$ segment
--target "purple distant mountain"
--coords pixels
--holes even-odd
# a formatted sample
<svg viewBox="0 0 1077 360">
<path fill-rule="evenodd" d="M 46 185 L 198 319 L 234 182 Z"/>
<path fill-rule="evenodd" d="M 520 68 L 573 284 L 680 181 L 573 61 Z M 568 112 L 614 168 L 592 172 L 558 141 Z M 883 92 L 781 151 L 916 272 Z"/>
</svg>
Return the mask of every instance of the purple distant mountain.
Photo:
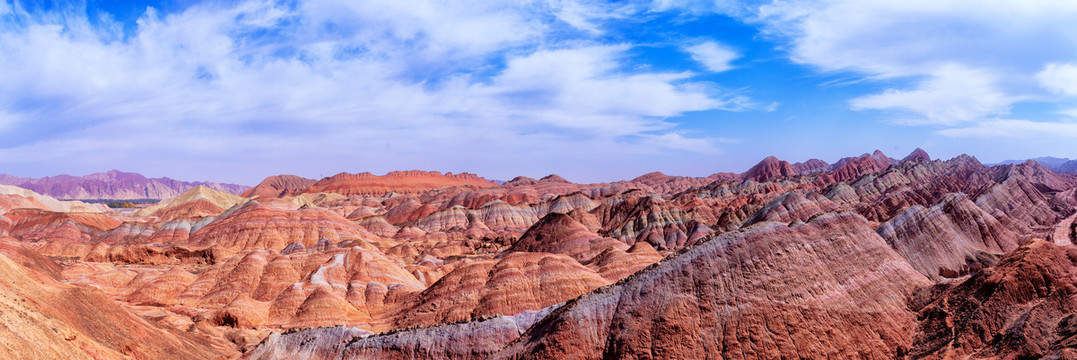
<svg viewBox="0 0 1077 360">
<path fill-rule="evenodd" d="M 35 178 L 24 178 L 8 175 L 0 174 L 0 184 L 17 186 L 60 199 L 106 199 L 121 200 L 144 199 L 161 199 L 175 197 L 189 189 L 200 185 L 216 190 L 233 194 L 240 194 L 247 190 L 248 186 L 210 182 L 193 182 L 176 180 L 168 178 L 149 178 L 137 173 L 130 173 L 113 170 L 105 173 L 96 173 L 80 177 L 65 174 L 51 177 Z"/>
</svg>

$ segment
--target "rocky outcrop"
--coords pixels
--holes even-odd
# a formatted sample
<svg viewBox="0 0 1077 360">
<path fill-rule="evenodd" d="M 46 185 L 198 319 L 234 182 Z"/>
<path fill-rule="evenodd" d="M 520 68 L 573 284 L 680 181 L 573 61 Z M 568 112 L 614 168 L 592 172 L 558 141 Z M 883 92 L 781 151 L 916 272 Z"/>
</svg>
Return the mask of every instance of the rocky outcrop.
<svg viewBox="0 0 1077 360">
<path fill-rule="evenodd" d="M 136 211 L 134 215 L 153 215 L 165 221 L 180 219 L 189 219 L 196 220 L 206 217 L 219 215 L 229 208 L 247 201 L 245 198 L 235 195 L 211 189 L 204 186 L 196 186 L 177 197 L 163 200 L 158 204 Z"/>
<path fill-rule="evenodd" d="M 275 197 L 292 196 L 300 194 L 307 188 L 314 184 L 317 180 L 300 177 L 293 175 L 274 175 L 266 178 L 260 183 L 244 192 L 241 196 L 246 198 L 259 197 Z"/>
<path fill-rule="evenodd" d="M 806 221 L 812 217 L 818 215 L 836 210 L 839 206 L 817 193 L 809 193 L 806 197 L 794 192 L 790 192 L 782 195 L 768 203 L 751 218 L 745 222 L 745 226 L 764 221 L 774 221 L 786 223 L 791 223 L 797 221 Z"/>
<path fill-rule="evenodd" d="M 495 186 L 496 184 L 490 181 L 469 173 L 454 174 L 450 173 L 443 174 L 436 171 L 394 171 L 382 176 L 365 173 L 354 174 L 342 173 L 320 180 L 303 191 L 307 193 L 328 192 L 346 195 L 382 195 L 390 193 L 407 194 L 420 193 L 448 186 L 471 186 L 479 188 Z"/>
<path fill-rule="evenodd" d="M 508 251 L 513 252 L 540 252 L 565 254 L 582 263 L 586 263 L 599 254 L 609 249 L 627 250 L 630 246 L 616 239 L 602 237 L 594 232 L 588 230 L 584 225 L 567 215 L 559 213 L 550 213 L 533 226 L 518 239 Z"/>
<path fill-rule="evenodd" d="M 804 162 L 798 162 L 791 165 L 792 169 L 798 174 L 808 174 L 828 170 L 831 165 L 823 160 L 817 159 L 810 159 Z"/>
<path fill-rule="evenodd" d="M 1001 256 L 1017 247 L 1022 238 L 990 214 L 974 204 L 963 193 L 951 194 L 932 207 L 913 206 L 889 221 L 879 226 L 878 233 L 919 272 L 935 281 L 963 276 L 984 267 L 991 266 Z"/>
<path fill-rule="evenodd" d="M 664 200 L 637 192 L 633 192 L 614 202 L 601 205 L 593 211 L 603 225 L 600 233 L 620 240 L 628 244 L 645 241 L 657 249 L 668 250 L 682 247 L 714 232 L 710 228 L 687 212 Z"/>
<path fill-rule="evenodd" d="M 966 154 L 946 161 L 931 159 L 919 149 L 900 162 L 879 152 L 843 159 L 833 166 L 814 160 L 792 165 L 770 157 L 740 178 L 732 173 L 690 178 L 651 173 L 626 181 L 578 185 L 553 174 L 537 180 L 521 176 L 498 186 L 473 176 L 404 171 L 383 176 L 344 174 L 318 181 L 287 176 L 271 177 L 249 193 L 253 200 L 198 187 L 143 211 L 71 212 L 61 203 L 25 190 L 0 197 L 0 252 L 30 271 L 36 281 L 95 287 L 101 296 L 165 332 L 207 337 L 212 344 L 224 343 L 228 354 L 250 350 L 250 357 L 407 358 L 901 358 L 913 353 L 931 357 L 996 356 L 1068 356 L 1067 303 L 1032 296 L 986 308 L 991 320 L 977 320 L 964 310 L 987 304 L 991 291 L 988 284 L 946 295 L 999 268 L 1030 238 L 1047 236 L 1058 244 L 1072 244 L 1077 177 L 1055 173 L 1033 162 L 987 167 Z M 998 279 L 995 290 L 1017 283 L 1012 299 L 1057 275 L 1036 273 L 1056 268 L 1054 260 L 1035 262 Z M 1064 281 L 1054 282 L 1060 299 L 1069 294 Z M 1057 335 L 1036 334 L 1037 329 L 1053 329 Z"/>
<path fill-rule="evenodd" d="M 794 226 L 769 222 L 750 230 L 721 235 L 665 260 L 614 285 L 573 300 L 532 327 L 528 332 L 492 358 L 596 359 L 601 358 L 705 358 L 729 354 L 749 358 L 807 357 L 864 357 L 891 358 L 903 356 L 912 344 L 916 320 L 906 308 L 906 297 L 919 287 L 931 284 L 888 247 L 861 217 L 849 214 L 819 216 L 808 223 Z"/>
<path fill-rule="evenodd" d="M 901 160 L 901 163 L 910 162 L 930 162 L 931 159 L 927 152 L 920 148 L 916 148 L 915 150 L 911 152 L 911 153 Z"/>
<path fill-rule="evenodd" d="M 740 180 L 750 180 L 764 182 L 795 175 L 798 173 L 788 162 L 780 160 L 777 157 L 769 156 L 754 166 L 744 173 L 740 175 Z"/>
<path fill-rule="evenodd" d="M 339 327 L 318 328 L 281 334 L 272 334 L 258 347 L 244 355 L 244 359 L 281 359 L 290 358 L 323 359 L 485 359 L 519 336 L 537 321 L 560 306 L 554 305 L 541 310 L 528 311 L 512 316 L 494 316 L 473 321 L 406 329 L 375 335 L 357 328 Z"/>
<path fill-rule="evenodd" d="M 118 221 L 102 213 L 56 212 L 28 209 L 11 210 L 5 215 L 15 223 L 10 230 L 10 235 L 23 241 L 31 242 L 45 240 L 54 243 L 93 243 L 106 231 L 114 229 L 122 224 Z"/>
<path fill-rule="evenodd" d="M 241 250 L 268 249 L 279 251 L 295 241 L 307 247 L 313 246 L 323 238 L 333 243 L 357 239 L 370 239 L 376 236 L 341 216 L 326 210 L 318 208 L 287 210 L 264 205 L 257 201 L 252 201 L 223 214 L 215 220 L 190 234 L 190 243 L 205 246 L 216 246 L 221 248 Z"/>
<path fill-rule="evenodd" d="M 558 254 L 513 252 L 499 259 L 474 261 L 459 266 L 420 294 L 397 322 L 396 327 L 404 327 L 461 321 L 497 314 L 512 315 L 528 310 L 538 310 L 573 298 L 610 283 L 594 271 L 580 264 L 568 256 Z"/>
<path fill-rule="evenodd" d="M 931 294 L 932 301 L 918 311 L 919 327 L 914 344 L 908 354 L 914 358 L 1069 358 L 1077 354 L 1077 273 L 1077 248 L 1070 246 L 1063 247 L 1035 239 L 1002 258 L 995 267 L 983 269 L 958 285 Z"/>
<path fill-rule="evenodd" d="M 194 329 L 190 332 L 164 329 L 131 312 L 96 289 L 62 284 L 47 277 L 31 275 L 35 271 L 20 266 L 6 256 L 0 256 L 0 331 L 0 338 L 3 344 L 0 348 L 0 357 L 11 359 L 94 359 L 108 358 L 167 359 L 220 358 L 239 355 L 237 351 L 221 339 L 215 339 L 204 332 Z"/>
</svg>

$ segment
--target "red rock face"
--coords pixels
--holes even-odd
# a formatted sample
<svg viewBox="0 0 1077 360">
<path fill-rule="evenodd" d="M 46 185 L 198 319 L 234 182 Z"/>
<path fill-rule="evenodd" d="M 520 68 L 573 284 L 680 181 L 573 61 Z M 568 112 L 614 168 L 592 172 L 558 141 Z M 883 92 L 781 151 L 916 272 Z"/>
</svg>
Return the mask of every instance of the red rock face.
<svg viewBox="0 0 1077 360">
<path fill-rule="evenodd" d="M 987 168 L 968 155 L 945 161 L 931 161 L 917 152 L 901 163 L 879 153 L 843 160 L 834 170 L 795 175 L 775 175 L 770 181 L 741 183 L 719 180 L 666 197 L 643 190 L 671 179 L 656 173 L 633 180 L 637 186 L 609 194 L 610 184 L 588 192 L 594 208 L 576 207 L 566 215 L 546 214 L 500 255 L 532 254 L 521 250 L 575 254 L 575 260 L 609 281 L 627 276 L 617 284 L 590 292 L 556 309 L 513 341 L 515 332 L 497 317 L 340 340 L 329 357 L 348 356 L 459 358 L 695 358 L 734 356 L 761 358 L 800 357 L 892 358 L 918 354 L 941 356 L 1027 354 L 1013 345 L 988 345 L 996 353 L 963 346 L 925 348 L 928 339 L 949 339 L 955 328 L 978 340 L 989 337 L 975 334 L 987 325 L 954 326 L 965 316 L 952 315 L 932 323 L 921 309 L 945 291 L 1007 265 L 1006 257 L 1023 251 L 1016 247 L 1051 223 L 1054 232 L 1072 222 L 1073 192 L 1053 190 L 1067 185 L 1065 177 L 1031 168 Z M 453 272 L 439 280 L 436 293 L 460 294 L 459 299 L 431 295 L 433 286 L 414 304 L 426 304 L 419 318 L 457 312 L 456 320 L 477 316 L 475 298 L 491 289 L 492 279 L 508 275 L 486 275 L 488 265 L 457 260 Z M 658 242 L 668 249 L 689 248 L 637 273 L 631 265 L 661 257 L 640 234 L 682 233 L 689 222 L 720 226 L 719 235 L 705 235 L 696 242 Z M 452 202 L 456 210 L 441 209 L 434 218 L 445 226 L 471 226 L 481 220 L 467 212 L 494 197 Z M 1058 330 L 1033 356 L 1066 356 L 1067 330 Z M 594 257 L 585 252 L 600 233 L 634 245 L 627 250 L 613 245 Z M 310 337 L 301 331 L 266 347 L 306 351 L 297 341 Z M 420 321 L 406 317 L 397 325 L 435 323 L 449 319 Z M 1047 324 L 1065 316 L 1054 311 L 1042 317 Z M 539 180 L 517 179 L 513 186 L 534 186 Z M 1014 343 L 1035 343 L 1033 331 L 1028 333 Z M 1040 299 L 1001 308 L 1026 309 Z M 997 318 L 1039 316 L 1010 312 Z M 430 346 L 426 341 L 448 341 L 451 345 Z M 416 202 L 439 206 L 421 195 Z M 994 324 L 1021 324 L 1017 322 L 992 320 Z M 1004 275 L 999 284 L 1018 278 Z M 1065 307 L 1047 301 L 1049 308 Z"/>
<path fill-rule="evenodd" d="M 221 248 L 242 250 L 269 249 L 276 251 L 282 250 L 291 243 L 299 243 L 307 247 L 313 246 L 323 238 L 334 244 L 342 241 L 358 239 L 367 239 L 376 237 L 364 229 L 342 217 L 323 209 L 282 210 L 263 205 L 255 200 L 222 216 L 218 219 L 192 233 L 190 239 L 190 243 L 205 246 L 216 246 Z"/>
<path fill-rule="evenodd" d="M 410 307 L 397 322 L 397 327 L 404 327 L 461 321 L 496 314 L 517 314 L 526 310 L 538 310 L 567 300 L 610 283 L 594 271 L 563 255 L 513 252 L 497 260 L 473 262 L 459 267 L 443 277 L 415 299 L 417 305 Z"/>
<path fill-rule="evenodd" d="M 806 357 L 896 357 L 911 346 L 915 319 L 907 310 L 904 299 L 918 287 L 930 283 L 911 268 L 875 234 L 864 220 L 852 214 L 822 216 L 802 226 L 771 225 L 744 232 L 730 233 L 704 243 L 630 277 L 627 281 L 572 301 L 532 327 L 523 337 L 505 348 L 493 358 L 703 358 L 710 354 L 734 353 L 753 358 Z"/>
<path fill-rule="evenodd" d="M 347 195 L 383 195 L 391 192 L 405 194 L 420 193 L 448 186 L 462 186 L 489 187 L 497 185 L 472 174 L 464 173 L 458 174 L 418 171 L 395 171 L 382 176 L 378 176 L 368 173 L 353 174 L 345 173 L 338 174 L 321 180 L 304 190 L 305 193 L 329 192 Z"/>
<path fill-rule="evenodd" d="M 741 177 L 729 174 L 682 178 L 653 172 L 627 181 L 578 185 L 553 174 L 538 180 L 520 177 L 499 186 L 474 176 L 398 171 L 384 176 L 342 174 L 319 182 L 290 176 L 271 177 L 248 193 L 254 201 L 200 187 L 131 214 L 113 213 L 83 204 L 64 203 L 13 187 L 0 188 L 0 255 L 31 271 L 30 279 L 66 288 L 95 289 L 99 296 L 178 341 L 207 341 L 193 349 L 222 349 L 223 357 L 280 358 L 706 358 L 710 357 L 895 358 L 913 354 L 939 358 L 1069 356 L 1067 250 L 1074 240 L 1077 179 L 1033 163 L 988 167 L 969 156 L 933 161 L 919 150 L 899 162 L 877 151 L 830 165 L 817 160 L 793 165 L 769 157 Z M 113 339 L 140 338 L 146 332 L 135 325 L 135 334 L 115 334 L 94 343 L 112 344 Z M 62 317 L 57 332 L 81 319 Z M 149 350 L 133 350 L 136 357 L 161 357 Z M 98 358 L 114 358 L 108 350 L 93 350 Z M 1032 246 L 1042 236 L 1057 244 Z"/>
<path fill-rule="evenodd" d="M 34 179 L 7 177 L 0 177 L 0 184 L 18 186 L 60 199 L 115 199 L 119 200 L 138 199 L 162 199 L 175 197 L 196 186 L 205 186 L 215 190 L 233 194 L 238 194 L 248 190 L 247 186 L 209 182 L 192 182 L 182 181 L 166 178 L 148 178 L 136 173 L 128 173 L 115 170 L 104 173 L 97 173 L 79 177 L 64 175 Z"/>
<path fill-rule="evenodd" d="M 952 194 L 929 208 L 914 206 L 879 227 L 877 231 L 900 254 L 910 262 L 919 272 L 936 281 L 946 278 L 956 278 L 990 265 L 999 257 L 1017 247 L 1020 236 L 988 213 L 973 203 L 963 194 Z"/>
<path fill-rule="evenodd" d="M 741 174 L 740 178 L 744 180 L 750 180 L 762 182 L 795 175 L 797 173 L 789 163 L 781 160 L 773 156 L 769 156 L 759 163 L 751 168 L 745 173 Z"/>
<path fill-rule="evenodd" d="M 830 164 L 822 160 L 818 159 L 810 159 L 802 163 L 800 162 L 790 165 L 797 174 L 806 174 L 818 172 L 827 170 L 830 168 Z"/>
<path fill-rule="evenodd" d="M 1074 296 L 1077 292 L 1077 248 L 1070 246 L 1063 247 L 1035 239 L 1007 255 L 994 267 L 978 272 L 960 284 L 931 295 L 935 299 L 919 310 L 918 316 L 921 320 L 914 345 L 909 354 L 917 358 L 1066 358 L 1077 354 L 1077 303 Z"/>
<path fill-rule="evenodd" d="M 243 197 L 277 197 L 297 195 L 301 193 L 317 181 L 313 179 L 309 179 L 293 175 L 277 175 L 268 177 L 260 183 L 242 194 Z"/>
<path fill-rule="evenodd" d="M 568 255 L 581 263 L 586 263 L 602 252 L 610 249 L 627 250 L 630 246 L 616 239 L 602 237 L 596 233 L 589 230 L 582 224 L 568 215 L 557 213 L 550 213 L 533 226 L 518 239 L 508 251 L 513 252 L 538 252 L 555 253 Z"/>
<path fill-rule="evenodd" d="M 887 161 L 867 155 L 856 158 L 846 159 L 834 165 L 834 170 L 826 178 L 826 182 L 838 182 L 855 180 L 865 175 L 881 171 L 885 169 L 890 165 Z"/>
<path fill-rule="evenodd" d="M 931 159 L 927 152 L 920 148 L 917 148 L 912 152 L 900 161 L 903 163 L 906 162 L 930 162 Z"/>
<path fill-rule="evenodd" d="M 22 209 L 9 212 L 5 215 L 13 221 L 14 225 L 10 231 L 11 235 L 24 241 L 31 241 L 46 240 L 59 243 L 91 243 L 104 232 L 118 227 L 120 222 L 104 214 L 96 213 L 64 213 L 38 210 Z"/>
<path fill-rule="evenodd" d="M 239 355 L 224 339 L 216 339 L 197 329 L 190 332 L 164 329 L 131 312 L 96 289 L 60 284 L 47 272 L 42 276 L 35 275 L 39 270 L 59 267 L 31 254 L 29 258 L 18 255 L 26 251 L 8 252 L 9 246 L 5 246 L 5 256 L 0 256 L 0 305 L 5 310 L 0 317 L 0 337 L 5 345 L 0 348 L 0 357 L 11 359 L 137 358 L 218 358 Z M 21 259 L 23 263 L 35 263 L 36 270 L 19 265 L 11 259 Z"/>
</svg>

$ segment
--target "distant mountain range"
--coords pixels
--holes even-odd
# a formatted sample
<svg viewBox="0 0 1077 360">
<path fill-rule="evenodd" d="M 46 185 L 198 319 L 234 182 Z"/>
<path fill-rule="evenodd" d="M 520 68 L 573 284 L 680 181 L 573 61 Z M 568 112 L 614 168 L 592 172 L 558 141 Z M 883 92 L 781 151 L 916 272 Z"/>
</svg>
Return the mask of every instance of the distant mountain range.
<svg viewBox="0 0 1077 360">
<path fill-rule="evenodd" d="M 417 177 L 427 179 L 416 190 L 427 190 L 459 182 L 485 186 L 498 185 L 505 182 L 489 181 L 467 173 L 458 175 L 418 172 L 396 172 L 382 176 L 374 176 L 370 174 L 340 174 L 320 181 L 287 175 L 270 177 L 254 188 L 242 185 L 211 182 L 177 180 L 165 177 L 159 178 L 148 178 L 140 174 L 113 170 L 79 177 L 68 175 L 38 178 L 24 178 L 0 173 L 0 185 L 13 185 L 64 200 L 113 200 L 164 199 L 178 196 L 190 189 L 200 185 L 226 193 L 247 196 L 268 195 L 273 197 L 318 191 L 345 193 L 358 192 L 385 193 L 395 178 L 402 177 Z M 765 160 L 739 177 L 760 181 L 793 174 L 809 174 L 822 171 L 834 171 L 844 168 L 848 171 L 861 168 L 883 169 L 892 164 L 897 164 L 907 160 L 931 160 L 925 151 L 918 149 L 902 160 L 890 158 L 878 151 L 858 157 L 843 158 L 833 164 L 817 159 L 812 159 L 802 163 L 789 164 L 772 157 Z M 1053 157 L 1039 157 L 1025 160 L 1006 160 L 993 165 L 1019 164 L 1032 160 L 1055 172 L 1066 173 L 1077 173 L 1077 160 Z M 433 184 L 446 179 L 452 180 L 445 183 Z M 316 184 L 324 188 L 311 190 Z"/>
<path fill-rule="evenodd" d="M 237 195 L 249 189 L 248 186 L 210 182 L 198 182 L 184 181 L 167 178 L 148 178 L 140 174 L 113 170 L 103 173 L 96 173 L 79 177 L 65 174 L 51 177 L 35 178 L 24 178 L 0 173 L 0 184 L 17 186 L 60 199 L 73 199 L 84 200 L 99 199 L 122 200 L 145 199 L 162 199 L 175 197 L 194 187 L 201 185 L 216 190 Z"/>
<path fill-rule="evenodd" d="M 1077 173 L 1077 160 L 1072 160 L 1067 158 L 1045 157 L 1037 157 L 1038 158 L 1027 159 L 1032 160 L 1042 164 L 1049 169 L 1056 172 Z M 999 163 L 997 165 L 1014 164 L 1020 164 L 1028 160 L 1006 160 Z"/>
</svg>

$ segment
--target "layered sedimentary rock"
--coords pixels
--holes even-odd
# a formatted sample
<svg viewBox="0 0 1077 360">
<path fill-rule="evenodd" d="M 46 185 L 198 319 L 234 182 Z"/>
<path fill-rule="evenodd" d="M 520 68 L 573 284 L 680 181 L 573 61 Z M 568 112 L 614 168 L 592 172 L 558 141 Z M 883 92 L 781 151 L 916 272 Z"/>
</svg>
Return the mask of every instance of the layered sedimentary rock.
<svg viewBox="0 0 1077 360">
<path fill-rule="evenodd" d="M 907 162 L 927 162 L 931 161 L 931 159 L 927 152 L 920 148 L 916 148 L 915 150 L 911 152 L 911 153 L 901 160 L 902 163 Z"/>
<path fill-rule="evenodd" d="M 788 162 L 780 160 L 773 156 L 769 156 L 756 165 L 751 168 L 740 176 L 741 180 L 765 181 L 775 180 L 774 179 L 796 175 L 798 173 Z"/>
<path fill-rule="evenodd" d="M 597 255 L 610 249 L 626 250 L 630 247 L 621 241 L 610 238 L 605 238 L 589 230 L 582 224 L 568 215 L 557 213 L 550 213 L 533 226 L 518 239 L 508 251 L 513 252 L 540 252 L 564 254 L 569 256 L 582 263 L 587 263 Z"/>
<path fill-rule="evenodd" d="M 63 175 L 33 179 L 28 178 L 0 177 L 0 184 L 17 186 L 60 199 L 114 199 L 118 200 L 135 199 L 162 199 L 175 197 L 196 186 L 205 186 L 215 190 L 233 194 L 238 194 L 248 190 L 247 186 L 209 182 L 193 182 L 183 181 L 166 178 L 147 178 L 140 174 L 122 172 L 115 169 L 105 173 L 97 173 L 79 177 L 68 175 Z"/>
<path fill-rule="evenodd" d="M 810 159 L 804 162 L 798 162 L 791 165 L 792 169 L 798 174 L 808 174 L 828 170 L 831 165 L 823 160 L 817 159 Z"/>
<path fill-rule="evenodd" d="M 190 235 L 190 243 L 206 246 L 216 246 L 224 248 L 249 250 L 258 249 L 269 249 L 280 251 L 293 242 L 309 247 L 314 245 L 323 238 L 333 243 L 356 239 L 369 239 L 375 236 L 359 226 L 334 213 L 318 208 L 287 210 L 264 205 L 257 201 L 251 201 L 222 215 L 212 222 L 200 228 Z"/>
<path fill-rule="evenodd" d="M 593 211 L 603 224 L 601 232 L 607 236 L 619 239 L 629 244 L 633 244 L 640 241 L 646 241 L 656 248 L 665 250 L 678 248 L 690 244 L 714 231 L 691 214 L 661 199 L 636 192 L 630 196 L 626 196 L 619 201 L 601 205 Z"/>
<path fill-rule="evenodd" d="M 107 209 L 102 205 L 94 205 L 88 204 L 78 201 L 61 201 L 47 195 L 43 195 L 27 189 L 10 185 L 0 185 L 0 212 L 16 209 L 23 208 L 46 210 L 57 212 L 102 212 Z"/>
<path fill-rule="evenodd" d="M 265 178 L 262 182 L 243 193 L 242 196 L 247 198 L 260 196 L 271 197 L 281 197 L 301 194 L 307 188 L 314 184 L 317 180 L 300 177 L 293 175 L 276 175 Z"/>
<path fill-rule="evenodd" d="M 196 220 L 206 217 L 219 215 L 229 208 L 248 201 L 244 198 L 236 195 L 214 190 L 204 186 L 196 186 L 176 197 L 164 200 L 153 206 L 136 211 L 134 215 L 153 215 L 165 221 L 180 219 L 192 219 Z"/>
<path fill-rule="evenodd" d="M 376 335 L 357 328 L 337 327 L 320 328 L 280 335 L 276 334 L 270 336 L 263 345 L 244 355 L 245 359 L 273 359 L 296 358 L 329 359 L 351 358 L 389 359 L 484 359 L 498 351 L 506 344 L 516 339 L 534 323 L 554 310 L 558 304 L 541 310 L 524 312 L 513 316 L 495 316 L 476 321 L 402 330 Z"/>
<path fill-rule="evenodd" d="M 167 359 L 220 358 L 238 355 L 237 351 L 225 342 L 198 331 L 186 332 L 161 328 L 121 306 L 96 289 L 61 284 L 47 276 L 32 276 L 34 271 L 18 265 L 6 256 L 0 256 L 0 310 L 0 357 L 11 359 L 126 359 Z"/>
<path fill-rule="evenodd" d="M 497 354 L 494 358 L 718 358 L 728 353 L 750 358 L 804 357 L 865 357 L 890 358 L 902 356 L 912 345 L 916 319 L 907 310 L 905 298 L 919 287 L 931 283 L 894 253 L 863 219 L 851 214 L 821 216 L 803 225 L 767 223 L 751 230 L 726 234 L 696 246 L 636 274 L 621 283 L 573 300 L 532 327 L 527 333 Z"/>
<path fill-rule="evenodd" d="M 934 280 L 959 277 L 979 268 L 992 265 L 997 258 L 1017 247 L 1020 236 L 988 213 L 969 200 L 965 194 L 951 194 L 932 207 L 913 206 L 878 228 L 879 234 L 918 271 Z"/>
<path fill-rule="evenodd" d="M 826 182 L 836 182 L 856 180 L 862 176 L 884 170 L 891 165 L 892 160 L 877 150 L 874 155 L 865 155 L 854 158 L 846 158 L 833 165 L 833 168 L 824 178 Z"/>
<path fill-rule="evenodd" d="M 575 297 L 610 283 L 594 271 L 580 264 L 568 256 L 557 254 L 512 252 L 499 259 L 470 262 L 459 267 L 447 274 L 417 297 L 414 305 L 406 311 L 396 325 L 400 327 L 427 325 L 473 319 L 483 316 L 501 314 L 507 315 L 516 314 L 526 310 L 537 310 Z"/>
<path fill-rule="evenodd" d="M 98 213 L 57 212 L 27 209 L 11 210 L 5 215 L 15 223 L 10 230 L 10 235 L 24 241 L 34 241 L 45 240 L 56 243 L 92 243 L 104 232 L 120 226 L 120 222 L 104 214 Z"/>
<path fill-rule="evenodd" d="M 713 174 L 707 177 L 692 177 L 672 176 L 664 174 L 660 172 L 652 172 L 636 178 L 629 182 L 648 187 L 651 192 L 670 195 L 675 194 L 693 188 L 706 185 L 717 180 L 730 180 L 736 177 L 730 173 L 721 173 Z"/>
<path fill-rule="evenodd" d="M 466 173 L 456 174 L 448 173 L 444 174 L 434 171 L 394 171 L 382 176 L 365 173 L 354 174 L 342 173 L 320 180 L 303 191 L 307 193 L 329 192 L 347 195 L 383 195 L 391 192 L 405 194 L 422 192 L 448 186 L 460 186 L 491 187 L 497 184 L 471 174 Z"/>
<path fill-rule="evenodd" d="M 960 284 L 930 295 L 935 299 L 919 310 L 919 330 L 909 354 L 913 358 L 1068 358 L 1077 355 L 1077 292 L 1077 248 L 1070 246 L 1063 247 L 1035 239 L 1003 257 L 995 267 L 978 272 Z"/>
<path fill-rule="evenodd" d="M 1030 162 L 987 167 L 969 155 L 934 161 L 919 149 L 899 161 L 878 152 L 842 159 L 832 166 L 818 159 L 792 165 L 769 158 L 747 173 L 689 177 L 650 173 L 631 180 L 578 185 L 553 174 L 537 180 L 520 176 L 500 186 L 470 175 L 406 172 L 383 176 L 345 174 L 319 181 L 286 176 L 269 177 L 245 199 L 199 187 L 140 212 L 85 213 L 56 208 L 27 191 L 0 197 L 0 250 L 42 281 L 97 288 L 103 296 L 164 331 L 206 336 L 232 354 L 242 350 L 257 358 L 304 356 L 335 358 L 563 358 L 754 358 L 803 357 L 892 358 L 915 354 L 943 357 L 982 356 L 1067 356 L 1066 303 L 1036 296 L 984 309 L 998 314 L 985 323 L 964 311 L 989 303 L 991 288 L 1055 278 L 1056 261 L 1038 260 L 995 280 L 977 282 L 981 275 L 1004 268 L 1031 238 L 1046 237 L 1057 244 L 1073 243 L 1077 179 Z M 1068 294 L 1064 281 L 1049 280 L 1057 285 L 1037 294 Z M 1036 335 L 1035 329 L 1053 329 L 1057 335 Z"/>
<path fill-rule="evenodd" d="M 811 218 L 811 217 L 836 210 L 838 206 L 827 198 L 817 193 L 811 193 L 806 197 L 795 192 L 791 192 L 782 195 L 768 203 L 751 218 L 745 222 L 746 226 L 763 221 L 774 221 L 786 223 L 790 223 L 796 221 L 805 221 Z"/>
</svg>

